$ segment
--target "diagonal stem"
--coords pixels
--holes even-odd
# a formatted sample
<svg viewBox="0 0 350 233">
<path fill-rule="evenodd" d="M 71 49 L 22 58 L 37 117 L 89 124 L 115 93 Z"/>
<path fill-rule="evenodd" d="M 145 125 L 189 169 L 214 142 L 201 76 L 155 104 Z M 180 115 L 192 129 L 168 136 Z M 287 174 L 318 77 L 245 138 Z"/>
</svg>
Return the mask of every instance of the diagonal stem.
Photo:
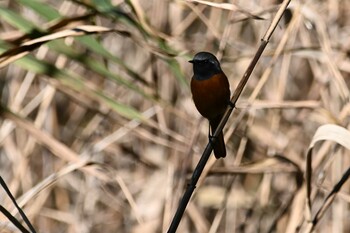
<svg viewBox="0 0 350 233">
<path fill-rule="evenodd" d="M 284 0 L 280 7 L 266 32 L 261 41 L 261 43 L 256 53 L 243 76 L 238 85 L 231 99 L 231 104 L 229 104 L 222 119 L 221 120 L 213 135 L 212 140 L 209 141 L 192 175 L 192 177 L 183 196 L 176 212 L 174 216 L 171 224 L 167 232 L 170 233 L 175 233 L 180 222 L 187 205 L 196 187 L 196 185 L 201 175 L 208 160 L 213 149 L 213 144 L 215 143 L 218 136 L 227 122 L 229 117 L 234 109 L 235 105 L 243 90 L 247 82 L 257 63 L 270 39 L 282 16 L 284 12 L 289 4 L 291 0 Z"/>
</svg>

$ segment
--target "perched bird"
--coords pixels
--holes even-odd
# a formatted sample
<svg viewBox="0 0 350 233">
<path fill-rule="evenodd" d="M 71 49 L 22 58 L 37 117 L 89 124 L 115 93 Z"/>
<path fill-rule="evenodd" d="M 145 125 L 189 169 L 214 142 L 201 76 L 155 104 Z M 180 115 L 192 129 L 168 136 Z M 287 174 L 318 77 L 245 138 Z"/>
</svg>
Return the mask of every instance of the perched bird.
<svg viewBox="0 0 350 233">
<path fill-rule="evenodd" d="M 230 102 L 230 94 L 229 81 L 221 68 L 218 59 L 212 54 L 208 52 L 199 52 L 189 62 L 193 64 L 193 70 L 194 74 L 191 81 L 191 90 L 195 106 L 201 115 L 209 120 L 212 133 L 215 131 L 225 111 L 227 106 Z M 217 159 L 222 158 L 226 156 L 226 151 L 223 132 L 220 132 L 214 145 L 213 144 L 214 154 Z"/>
</svg>

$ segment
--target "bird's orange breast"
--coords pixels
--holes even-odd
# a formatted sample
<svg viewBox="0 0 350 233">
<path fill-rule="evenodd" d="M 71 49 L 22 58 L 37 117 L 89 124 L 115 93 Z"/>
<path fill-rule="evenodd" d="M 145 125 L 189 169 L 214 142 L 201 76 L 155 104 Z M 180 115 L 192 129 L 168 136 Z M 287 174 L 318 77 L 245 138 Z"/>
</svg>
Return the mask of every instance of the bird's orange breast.
<svg viewBox="0 0 350 233">
<path fill-rule="evenodd" d="M 229 83 L 227 78 L 224 73 L 220 73 L 215 75 L 208 79 L 202 80 L 195 79 L 194 76 L 191 81 L 191 91 L 193 96 L 193 100 L 197 109 L 201 115 L 208 119 L 212 119 L 222 114 L 225 110 L 229 100 L 230 100 L 230 96 Z"/>
</svg>

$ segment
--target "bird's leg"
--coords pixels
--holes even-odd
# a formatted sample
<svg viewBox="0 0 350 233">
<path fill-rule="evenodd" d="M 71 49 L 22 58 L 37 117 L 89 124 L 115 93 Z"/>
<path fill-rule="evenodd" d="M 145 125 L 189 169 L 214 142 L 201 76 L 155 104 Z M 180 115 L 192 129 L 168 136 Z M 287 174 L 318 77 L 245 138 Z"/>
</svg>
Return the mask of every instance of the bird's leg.
<svg viewBox="0 0 350 233">
<path fill-rule="evenodd" d="M 209 122 L 209 129 L 208 136 L 210 143 L 213 143 L 213 139 L 217 138 L 213 135 L 214 131 L 213 133 L 212 128 Z"/>
<path fill-rule="evenodd" d="M 209 122 L 208 133 L 208 137 L 210 142 L 212 136 L 211 133 L 211 127 Z"/>
</svg>

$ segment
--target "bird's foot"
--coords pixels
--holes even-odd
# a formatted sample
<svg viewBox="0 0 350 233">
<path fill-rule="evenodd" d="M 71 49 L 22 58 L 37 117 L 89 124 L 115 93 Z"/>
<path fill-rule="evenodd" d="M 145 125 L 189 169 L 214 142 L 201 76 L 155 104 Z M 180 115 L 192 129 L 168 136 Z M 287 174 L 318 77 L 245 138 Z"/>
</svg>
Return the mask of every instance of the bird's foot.
<svg viewBox="0 0 350 233">
<path fill-rule="evenodd" d="M 235 108 L 235 104 L 233 102 L 229 101 L 228 100 L 228 104 L 231 108 Z"/>
<path fill-rule="evenodd" d="M 208 135 L 209 141 L 209 142 L 213 144 L 216 140 L 218 138 L 215 136 L 210 134 Z"/>
</svg>

